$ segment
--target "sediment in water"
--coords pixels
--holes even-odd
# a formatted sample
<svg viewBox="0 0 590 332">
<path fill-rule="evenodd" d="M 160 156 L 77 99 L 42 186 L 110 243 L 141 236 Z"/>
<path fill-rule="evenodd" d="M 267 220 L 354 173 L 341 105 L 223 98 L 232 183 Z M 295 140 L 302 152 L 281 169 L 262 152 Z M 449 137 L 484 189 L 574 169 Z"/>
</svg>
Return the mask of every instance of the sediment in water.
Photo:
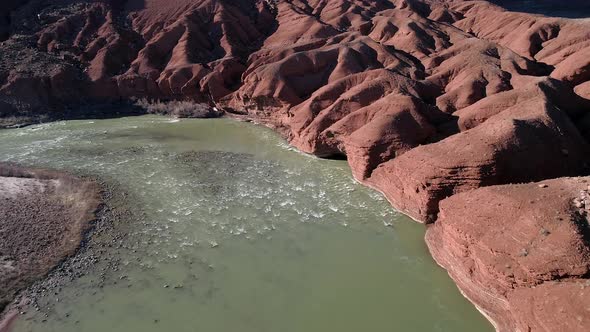
<svg viewBox="0 0 590 332">
<path fill-rule="evenodd" d="M 287 1 L 259 2 L 259 7 L 208 6 L 217 10 L 198 24 L 177 24 L 175 29 L 163 31 L 163 27 L 197 18 L 191 14 L 215 2 L 176 1 L 187 7 L 163 6 L 165 1 L 153 0 L 145 10 L 131 7 L 132 15 L 99 1 L 90 6 L 71 6 L 58 15 L 66 15 L 66 21 L 49 19 L 54 15 L 52 8 L 37 16 L 23 10 L 15 27 L 19 32 L 36 31 L 30 37 L 18 33 L 3 44 L 6 83 L 3 87 L 6 99 L 0 106 L 0 111 L 8 115 L 21 114 L 20 106 L 28 104 L 27 110 L 47 109 L 48 104 L 59 107 L 89 96 L 120 98 L 136 96 L 170 99 L 192 98 L 200 102 L 213 99 L 240 113 L 274 117 L 275 128 L 294 139 L 299 149 L 322 156 L 347 153 L 354 173 L 367 177 L 399 207 L 421 221 L 436 221 L 439 203 L 446 197 L 481 187 L 588 174 L 588 127 L 587 100 L 590 96 L 588 69 L 587 20 L 570 20 L 506 12 L 484 1 L 394 1 L 387 6 L 356 1 L 334 1 L 326 8 L 300 8 Z M 198 46 L 202 38 L 217 46 L 197 59 L 185 55 L 183 34 Z M 210 40 L 193 27 L 226 24 L 228 39 Z M 77 17 L 114 17 L 88 28 Z M 242 20 L 222 22 L 225 13 L 239 14 Z M 502 209 L 495 209 L 498 219 L 506 218 Z M 73 65 L 82 60 L 87 71 Z M 243 55 L 244 44 L 255 46 Z M 90 43 L 98 35 L 104 43 Z M 82 58 L 69 62 L 84 50 Z M 121 64 L 109 61 L 114 58 L 122 59 Z M 37 49 L 23 46 L 36 43 Z M 250 31 L 238 35 L 231 31 Z M 304 83 L 299 77 L 310 77 Z"/>
</svg>

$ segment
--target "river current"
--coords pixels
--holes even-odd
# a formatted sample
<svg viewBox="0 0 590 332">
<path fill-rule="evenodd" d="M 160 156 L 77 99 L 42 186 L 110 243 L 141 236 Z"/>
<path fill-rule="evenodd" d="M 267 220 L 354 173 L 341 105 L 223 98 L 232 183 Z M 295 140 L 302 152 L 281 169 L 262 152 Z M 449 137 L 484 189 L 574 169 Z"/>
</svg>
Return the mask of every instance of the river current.
<svg viewBox="0 0 590 332">
<path fill-rule="evenodd" d="M 425 228 L 395 211 L 381 195 L 355 182 L 345 161 L 323 160 L 297 152 L 270 130 L 260 126 L 226 119 L 206 120 L 172 120 L 164 117 L 142 116 L 107 120 L 65 121 L 0 131 L 0 159 L 30 166 L 54 168 L 99 177 L 125 193 L 134 218 L 114 225 L 109 232 L 124 234 L 118 246 L 105 246 L 97 262 L 80 278 L 67 282 L 55 292 L 44 294 L 38 301 L 40 311 L 30 310 L 19 317 L 14 331 L 141 331 L 278 332 L 441 331 L 456 332 L 492 331 L 492 327 L 460 293 L 446 273 L 432 261 L 423 240 Z M 107 268 L 107 261 L 118 261 L 115 269 Z"/>
</svg>

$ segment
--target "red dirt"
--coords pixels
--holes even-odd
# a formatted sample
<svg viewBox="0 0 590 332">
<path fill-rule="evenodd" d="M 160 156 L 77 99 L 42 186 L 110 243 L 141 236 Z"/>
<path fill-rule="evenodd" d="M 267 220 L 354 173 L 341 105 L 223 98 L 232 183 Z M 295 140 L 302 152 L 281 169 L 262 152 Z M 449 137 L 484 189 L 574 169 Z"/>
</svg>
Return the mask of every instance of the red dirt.
<svg viewBox="0 0 590 332">
<path fill-rule="evenodd" d="M 356 179 L 383 192 L 395 206 L 421 222 L 440 222 L 439 210 L 446 197 L 466 200 L 471 190 L 489 186 L 585 175 L 590 171 L 590 34 L 590 21 L 548 17 L 506 11 L 485 1 L 437 0 L 392 0 L 372 1 L 350 0 L 138 0 L 118 1 L 96 0 L 30 0 L 9 14 L 12 19 L 1 21 L 15 5 L 0 6 L 0 32 L 10 30 L 12 36 L 0 45 L 0 117 L 6 123 L 43 116 L 83 102 L 118 101 L 139 98 L 204 102 L 227 112 L 262 122 L 281 132 L 296 148 L 323 157 L 346 155 Z M 500 331 L 531 326 L 532 330 L 551 331 L 555 328 L 524 309 L 495 312 Z M 569 316 L 559 316 L 549 304 L 541 309 L 537 289 L 522 284 L 518 291 L 510 291 L 509 303 L 534 303 L 546 317 L 559 317 L 562 331 L 574 330 Z M 468 294 L 486 293 L 493 280 L 474 284 L 458 283 Z M 470 294 L 470 298 L 486 312 L 496 310 L 485 298 Z M 514 219 L 499 208 L 494 208 L 495 217 L 502 222 Z M 509 240 L 499 236 L 483 247 L 488 250 Z M 444 264 L 453 275 L 465 268 L 460 260 L 454 265 Z M 568 296 L 570 287 L 548 289 L 550 294 Z M 455 252 L 455 243 L 447 241 L 449 247 L 439 251 Z M 569 267 L 567 259 L 559 258 L 555 262 Z M 80 117 L 88 110 L 80 108 Z"/>
</svg>

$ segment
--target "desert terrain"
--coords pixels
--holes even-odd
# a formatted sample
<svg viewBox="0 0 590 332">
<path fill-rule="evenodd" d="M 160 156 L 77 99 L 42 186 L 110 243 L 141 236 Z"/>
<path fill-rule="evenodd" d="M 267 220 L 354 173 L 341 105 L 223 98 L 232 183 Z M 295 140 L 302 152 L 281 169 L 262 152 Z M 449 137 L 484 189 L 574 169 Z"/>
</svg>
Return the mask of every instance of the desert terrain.
<svg viewBox="0 0 590 332">
<path fill-rule="evenodd" d="M 590 331 L 590 227 L 588 222 L 590 151 L 590 19 L 561 18 L 506 10 L 487 1 L 433 0 L 241 0 L 137 0 L 119 1 L 30 0 L 0 3 L 0 118 L 4 127 L 68 118 L 93 117 L 92 105 L 118 105 L 106 108 L 120 110 L 141 100 L 164 102 L 190 102 L 226 116 L 256 121 L 275 129 L 299 150 L 324 158 L 347 158 L 355 179 L 383 193 L 394 207 L 427 226 L 426 242 L 438 263 L 446 269 L 466 296 L 493 322 L 498 331 Z M 2 178 L 1 187 L 10 194 L 38 195 L 40 188 L 52 188 L 52 182 Z"/>
</svg>

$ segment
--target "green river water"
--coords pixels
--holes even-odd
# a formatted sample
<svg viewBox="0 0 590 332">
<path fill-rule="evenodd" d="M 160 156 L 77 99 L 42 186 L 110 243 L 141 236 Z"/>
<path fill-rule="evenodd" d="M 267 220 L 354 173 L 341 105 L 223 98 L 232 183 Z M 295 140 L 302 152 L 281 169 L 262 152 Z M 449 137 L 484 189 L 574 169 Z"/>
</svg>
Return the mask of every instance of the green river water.
<svg viewBox="0 0 590 332">
<path fill-rule="evenodd" d="M 102 261 L 92 266 L 85 276 L 65 284 L 58 292 L 40 298 L 41 311 L 30 310 L 16 321 L 15 331 L 158 331 L 263 332 L 492 331 L 492 327 L 460 293 L 449 277 L 430 257 L 423 240 L 424 227 L 395 211 L 381 195 L 355 182 L 345 161 L 323 160 L 298 153 L 271 131 L 259 126 L 225 119 L 209 120 L 172 120 L 162 117 L 143 116 L 120 119 L 68 121 L 0 131 L 0 160 L 96 175 L 126 192 L 133 211 L 139 212 L 137 220 L 114 225 L 112 232 L 126 234 L 122 246 L 106 247 L 103 255 L 119 262 L 118 269 L 108 270 Z"/>
</svg>

